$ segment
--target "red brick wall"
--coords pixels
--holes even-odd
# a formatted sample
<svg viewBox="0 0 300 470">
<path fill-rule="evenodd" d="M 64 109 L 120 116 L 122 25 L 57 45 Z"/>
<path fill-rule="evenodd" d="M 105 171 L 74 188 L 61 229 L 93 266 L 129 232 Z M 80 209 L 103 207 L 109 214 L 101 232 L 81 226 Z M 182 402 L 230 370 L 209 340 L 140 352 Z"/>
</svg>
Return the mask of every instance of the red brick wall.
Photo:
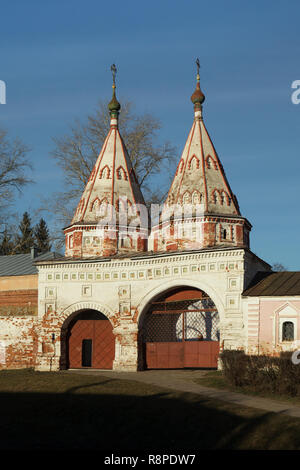
<svg viewBox="0 0 300 470">
<path fill-rule="evenodd" d="M 38 305 L 38 289 L 25 289 L 23 290 L 0 291 L 0 315 L 16 315 L 20 316 L 25 315 L 37 315 Z"/>
<path fill-rule="evenodd" d="M 1 347 L 5 346 L 5 362 L 2 356 L 0 363 L 0 369 L 34 367 L 36 355 L 37 347 L 36 335 L 34 327 L 34 322 L 36 318 L 38 306 L 38 289 L 22 289 L 22 290 L 0 291 L 0 331 Z"/>
<path fill-rule="evenodd" d="M 38 289 L 21 289 L 23 290 L 18 290 L 0 291 L 0 306 L 10 305 L 21 306 L 25 306 L 29 304 L 36 305 L 38 304 Z"/>
</svg>

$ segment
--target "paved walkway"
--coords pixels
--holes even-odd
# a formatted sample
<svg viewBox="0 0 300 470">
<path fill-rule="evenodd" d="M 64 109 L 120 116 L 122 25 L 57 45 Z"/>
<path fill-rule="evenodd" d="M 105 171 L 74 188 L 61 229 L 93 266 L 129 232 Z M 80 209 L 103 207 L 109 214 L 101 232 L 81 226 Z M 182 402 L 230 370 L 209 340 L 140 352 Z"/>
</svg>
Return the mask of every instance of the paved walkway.
<svg viewBox="0 0 300 470">
<path fill-rule="evenodd" d="M 137 381 L 151 384 L 178 391 L 195 393 L 208 398 L 215 399 L 235 404 L 287 415 L 294 417 L 300 418 L 300 406 L 297 406 L 265 398 L 256 397 L 234 392 L 205 387 L 194 382 L 195 379 L 203 377 L 207 371 L 199 370 L 154 370 L 135 372 L 125 372 L 101 370 L 71 369 L 69 372 L 90 375 L 99 375 L 117 379 L 123 379 Z"/>
</svg>

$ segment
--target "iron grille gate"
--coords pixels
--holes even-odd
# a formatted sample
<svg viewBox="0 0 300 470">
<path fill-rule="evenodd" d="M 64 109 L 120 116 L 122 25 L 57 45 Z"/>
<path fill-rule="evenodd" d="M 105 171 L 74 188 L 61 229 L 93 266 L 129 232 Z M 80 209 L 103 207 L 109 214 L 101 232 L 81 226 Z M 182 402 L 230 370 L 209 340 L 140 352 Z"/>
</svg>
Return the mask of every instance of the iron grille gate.
<svg viewBox="0 0 300 470">
<path fill-rule="evenodd" d="M 146 364 L 148 368 L 173 368 L 196 367 L 217 367 L 217 363 L 219 348 L 219 316 L 216 307 L 210 298 L 197 299 L 180 301 L 152 303 L 151 308 L 146 317 L 143 330 L 143 340 L 146 345 Z"/>
</svg>

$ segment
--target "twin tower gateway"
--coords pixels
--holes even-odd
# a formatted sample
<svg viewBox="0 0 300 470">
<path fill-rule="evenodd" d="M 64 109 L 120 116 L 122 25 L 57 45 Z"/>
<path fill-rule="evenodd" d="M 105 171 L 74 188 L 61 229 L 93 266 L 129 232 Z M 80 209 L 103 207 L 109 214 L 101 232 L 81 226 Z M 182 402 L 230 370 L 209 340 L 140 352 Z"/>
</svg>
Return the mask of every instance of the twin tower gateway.
<svg viewBox="0 0 300 470">
<path fill-rule="evenodd" d="M 92 368 L 136 371 L 149 368 L 217 367 L 219 352 L 223 349 L 242 349 L 248 352 L 258 352 L 262 346 L 269 347 L 271 354 L 281 346 L 259 336 L 259 302 L 244 293 L 257 273 L 271 274 L 270 266 L 249 250 L 250 223 L 241 215 L 237 199 L 230 187 L 223 168 L 203 121 L 202 110 L 205 97 L 200 88 L 199 64 L 197 64 L 196 88 L 191 97 L 194 109 L 194 119 L 166 199 L 155 219 L 151 221 L 134 169 L 118 127 L 119 115 L 121 107 L 116 97 L 115 66 L 113 66 L 113 96 L 109 104 L 110 128 L 70 225 L 64 229 L 66 241 L 65 256 L 57 259 L 37 261 L 38 275 L 38 314 L 13 323 L 6 355 L 7 367 L 14 367 L 14 357 L 24 357 L 23 363 L 41 370 L 56 370 L 68 368 Z"/>
<path fill-rule="evenodd" d="M 116 69 L 113 65 L 113 97 L 108 107 L 110 114 L 110 129 L 78 205 L 70 226 L 65 229 L 66 241 L 66 256 L 80 258 L 104 257 L 127 253 L 162 252 L 190 250 L 221 246 L 249 248 L 249 232 L 252 226 L 240 213 L 237 200 L 232 192 L 219 159 L 204 124 L 202 116 L 202 105 L 205 98 L 200 88 L 200 78 L 198 70 L 196 88 L 191 97 L 194 107 L 194 121 L 166 199 L 161 210 L 150 223 L 150 215 L 146 206 L 134 169 L 118 128 L 118 119 L 121 106 L 117 100 L 115 92 L 115 77 Z"/>
</svg>

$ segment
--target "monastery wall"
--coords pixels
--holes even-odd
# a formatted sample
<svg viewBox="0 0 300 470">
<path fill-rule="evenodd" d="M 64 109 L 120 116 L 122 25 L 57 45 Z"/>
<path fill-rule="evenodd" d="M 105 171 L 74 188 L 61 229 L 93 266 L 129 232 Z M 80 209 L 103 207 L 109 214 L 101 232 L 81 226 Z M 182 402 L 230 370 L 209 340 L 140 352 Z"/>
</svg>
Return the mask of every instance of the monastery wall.
<svg viewBox="0 0 300 470">
<path fill-rule="evenodd" d="M 32 275 L 12 276 L 4 276 L 0 277 L 0 292 L 3 291 L 8 291 L 12 290 L 14 291 L 18 290 L 31 289 L 37 289 L 38 287 L 38 277 L 37 273 Z"/>
<path fill-rule="evenodd" d="M 34 326 L 38 311 L 38 274 L 33 275 L 15 276 L 0 277 L 0 368 L 16 368 L 33 367 L 35 364 L 35 357 L 36 353 L 35 348 L 36 343 Z"/>
</svg>

